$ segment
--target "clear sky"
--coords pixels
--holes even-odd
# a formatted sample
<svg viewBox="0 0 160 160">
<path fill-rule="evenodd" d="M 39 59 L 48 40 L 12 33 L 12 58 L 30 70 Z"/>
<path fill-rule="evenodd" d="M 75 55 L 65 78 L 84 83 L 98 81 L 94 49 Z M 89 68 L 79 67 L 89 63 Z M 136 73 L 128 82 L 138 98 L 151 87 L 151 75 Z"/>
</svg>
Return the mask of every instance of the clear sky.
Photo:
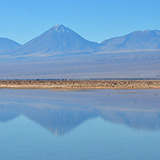
<svg viewBox="0 0 160 160">
<path fill-rule="evenodd" d="M 72 29 L 85 38 L 92 41 L 100 42 L 106 39 L 116 36 L 120 36 L 136 30 L 160 29 L 160 0 L 0 0 L 0 37 L 6 37 L 14 40 L 22 44 L 26 42 L 39 35 L 53 26 L 57 24 L 62 24 Z"/>
</svg>

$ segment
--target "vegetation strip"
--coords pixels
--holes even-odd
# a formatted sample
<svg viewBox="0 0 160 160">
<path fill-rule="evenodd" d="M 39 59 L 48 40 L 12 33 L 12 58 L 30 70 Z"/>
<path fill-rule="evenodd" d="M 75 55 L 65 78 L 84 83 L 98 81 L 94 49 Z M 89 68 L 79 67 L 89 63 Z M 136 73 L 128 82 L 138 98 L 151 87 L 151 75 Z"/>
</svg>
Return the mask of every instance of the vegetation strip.
<svg viewBox="0 0 160 160">
<path fill-rule="evenodd" d="M 59 80 L 55 81 L 45 80 L 0 80 L 0 88 L 4 88 L 21 89 L 160 89 L 160 80 Z"/>
</svg>

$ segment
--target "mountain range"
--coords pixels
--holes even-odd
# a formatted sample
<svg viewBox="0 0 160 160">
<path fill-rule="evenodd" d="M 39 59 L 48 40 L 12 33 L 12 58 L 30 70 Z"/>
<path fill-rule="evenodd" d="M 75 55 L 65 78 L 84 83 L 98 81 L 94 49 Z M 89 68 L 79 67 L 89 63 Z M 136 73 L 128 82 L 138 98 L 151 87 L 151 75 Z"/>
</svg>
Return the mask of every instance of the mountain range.
<svg viewBox="0 0 160 160">
<path fill-rule="evenodd" d="M 56 25 L 47 31 L 32 40 L 28 42 L 23 45 L 21 45 L 16 42 L 7 39 L 5 43 L 1 43 L 3 40 L 1 37 L 0 41 L 0 79 L 55 79 L 64 78 L 71 79 L 106 78 L 160 78 L 160 62 L 159 64 L 160 56 L 160 31 L 156 30 L 138 31 L 119 37 L 117 37 L 105 40 L 101 43 L 92 42 L 85 39 L 78 34 L 67 27 L 63 25 Z"/>
<path fill-rule="evenodd" d="M 119 37 L 117 37 L 105 40 L 101 43 L 92 42 L 85 39 L 75 32 L 69 28 L 64 26 L 65 25 L 56 25 L 50 29 L 39 36 L 31 40 L 23 45 L 18 44 L 18 43 L 8 39 L 1 38 L 0 41 L 0 51 L 5 50 L 10 50 L 10 52 L 6 52 L 10 55 L 31 55 L 29 54 L 37 55 L 41 54 L 50 53 L 52 56 L 57 53 L 59 54 L 64 53 L 71 53 L 84 52 L 97 53 L 101 52 L 105 53 L 112 52 L 133 51 L 160 50 L 160 31 L 156 30 L 138 31 Z"/>
</svg>

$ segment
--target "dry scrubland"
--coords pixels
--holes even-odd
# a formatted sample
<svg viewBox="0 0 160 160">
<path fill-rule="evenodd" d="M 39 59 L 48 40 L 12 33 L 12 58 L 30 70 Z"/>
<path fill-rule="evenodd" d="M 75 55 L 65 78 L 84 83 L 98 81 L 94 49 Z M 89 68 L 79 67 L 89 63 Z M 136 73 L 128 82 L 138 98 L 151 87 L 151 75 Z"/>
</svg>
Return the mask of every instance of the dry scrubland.
<svg viewBox="0 0 160 160">
<path fill-rule="evenodd" d="M 0 88 L 4 88 L 21 89 L 160 89 L 160 80 L 76 80 L 54 81 L 40 80 L 42 81 L 30 80 L 1 80 L 0 83 Z"/>
</svg>

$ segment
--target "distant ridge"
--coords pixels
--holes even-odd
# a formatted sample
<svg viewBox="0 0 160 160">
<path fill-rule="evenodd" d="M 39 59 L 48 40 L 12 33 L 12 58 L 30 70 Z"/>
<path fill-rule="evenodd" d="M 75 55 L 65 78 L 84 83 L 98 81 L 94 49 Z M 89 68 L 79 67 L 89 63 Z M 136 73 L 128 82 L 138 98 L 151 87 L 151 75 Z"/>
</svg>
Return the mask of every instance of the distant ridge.
<svg viewBox="0 0 160 160">
<path fill-rule="evenodd" d="M 0 51 L 4 51 L 8 50 L 17 49 L 15 48 L 22 46 L 20 44 L 14 41 L 7 38 L 0 38 Z"/>
<path fill-rule="evenodd" d="M 119 37 L 117 37 L 109 39 L 106 40 L 101 43 L 101 50 L 106 51 L 123 51 L 128 50 L 132 51 L 141 50 L 155 50 L 160 49 L 160 31 L 158 30 L 148 30 L 144 31 L 136 31 L 126 35 Z"/>
</svg>

